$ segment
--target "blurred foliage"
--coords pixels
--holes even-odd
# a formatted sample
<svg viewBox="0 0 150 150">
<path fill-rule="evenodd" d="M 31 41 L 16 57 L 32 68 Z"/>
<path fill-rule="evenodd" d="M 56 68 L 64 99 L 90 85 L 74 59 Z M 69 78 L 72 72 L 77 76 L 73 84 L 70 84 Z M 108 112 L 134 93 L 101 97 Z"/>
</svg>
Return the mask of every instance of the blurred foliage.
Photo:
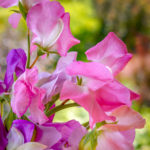
<svg viewBox="0 0 150 150">
<path fill-rule="evenodd" d="M 128 68 L 127 73 L 131 75 L 126 79 L 124 73 L 119 77 L 124 84 L 132 89 L 138 89 L 142 96 L 141 102 L 134 102 L 133 108 L 140 112 L 146 120 L 146 125 L 144 129 L 137 131 L 135 143 L 136 150 L 150 150 L 150 109 L 148 103 L 150 103 L 150 98 L 145 96 L 149 94 L 150 89 L 150 85 L 149 78 L 150 73 L 149 69 L 144 69 L 147 63 L 148 68 L 150 68 L 148 63 L 143 61 L 150 57 L 149 53 L 150 47 L 150 0 L 88 0 L 59 0 L 64 7 L 66 11 L 70 13 L 71 19 L 71 30 L 74 36 L 82 42 L 70 49 L 73 50 L 78 51 L 78 59 L 81 60 L 86 61 L 85 51 L 100 41 L 111 31 L 116 33 L 120 38 L 124 40 L 128 47 L 129 51 L 136 53 L 136 56 L 134 60 Z M 0 63 L 2 74 L 5 70 L 6 66 L 5 59 L 7 54 L 10 49 L 15 48 L 20 48 L 27 49 L 26 40 L 26 26 L 25 21 L 21 21 L 17 29 L 12 29 L 8 22 L 8 16 L 12 13 L 11 9 L 4 9 L 0 8 L 0 59 Z M 56 114 L 54 121 L 59 121 L 63 122 L 72 119 L 76 119 L 82 123 L 86 122 L 88 119 L 88 113 L 81 108 L 71 108 L 64 111 L 61 111 Z M 52 64 L 48 58 L 39 62 L 40 69 L 42 70 L 46 68 L 46 70 L 53 68 L 50 64 Z M 139 70 L 134 68 L 140 63 L 142 64 Z M 45 66 L 45 68 L 41 67 Z"/>
</svg>

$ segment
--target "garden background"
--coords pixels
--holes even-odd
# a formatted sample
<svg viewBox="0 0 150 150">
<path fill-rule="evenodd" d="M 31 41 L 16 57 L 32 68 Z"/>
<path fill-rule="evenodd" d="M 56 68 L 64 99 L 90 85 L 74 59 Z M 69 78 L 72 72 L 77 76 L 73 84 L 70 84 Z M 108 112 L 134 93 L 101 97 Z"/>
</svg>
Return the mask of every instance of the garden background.
<svg viewBox="0 0 150 150">
<path fill-rule="evenodd" d="M 137 130 L 135 143 L 135 150 L 150 150 L 150 0 L 86 0 L 59 0 L 65 8 L 71 15 L 71 30 L 74 36 L 82 42 L 78 45 L 74 46 L 71 50 L 78 51 L 78 60 L 86 61 L 86 58 L 84 54 L 85 51 L 100 41 L 110 32 L 115 32 L 127 45 L 128 51 L 134 54 L 132 60 L 128 64 L 125 69 L 121 72 L 117 78 L 124 84 L 128 87 L 140 93 L 141 95 L 141 99 L 133 104 L 133 108 L 141 113 L 146 120 L 146 124 L 145 128 L 141 130 Z M 25 23 L 23 19 L 20 23 L 18 29 L 13 29 L 8 23 L 8 16 L 12 13 L 11 9 L 6 9 L 0 8 L 0 69 L 1 67 L 0 79 L 2 79 L 6 68 L 6 58 L 8 51 L 14 48 L 23 48 L 27 50 L 26 29 Z M 79 108 L 71 108 L 61 112 L 57 113 L 54 120 L 60 122 L 69 120 L 75 118 L 82 123 L 83 122 L 87 121 L 88 117 L 87 113 L 83 109 Z M 38 64 L 41 71 L 46 70 L 50 72 L 55 68 L 58 57 L 54 56 L 50 56 L 50 58 L 38 61 Z"/>
</svg>

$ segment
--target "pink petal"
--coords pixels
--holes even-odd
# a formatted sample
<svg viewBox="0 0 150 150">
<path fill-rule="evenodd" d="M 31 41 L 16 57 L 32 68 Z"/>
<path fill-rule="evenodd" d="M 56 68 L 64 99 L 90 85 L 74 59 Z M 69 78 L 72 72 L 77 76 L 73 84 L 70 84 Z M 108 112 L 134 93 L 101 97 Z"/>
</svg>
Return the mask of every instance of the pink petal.
<svg viewBox="0 0 150 150">
<path fill-rule="evenodd" d="M 31 102 L 30 91 L 30 90 L 22 80 L 17 80 L 14 85 L 13 90 L 13 95 L 11 101 L 11 105 L 13 110 L 19 118 L 26 112 Z"/>
<path fill-rule="evenodd" d="M 80 41 L 73 37 L 73 36 L 70 30 L 70 17 L 69 13 L 66 13 L 62 18 L 62 19 L 64 23 L 64 28 L 58 40 L 57 41 L 56 46 L 57 44 L 58 52 L 59 52 L 61 56 L 65 56 L 66 55 L 68 50 L 73 46 L 80 43 Z"/>
<path fill-rule="evenodd" d="M 74 62 L 70 64 L 67 68 L 67 71 L 69 75 L 79 75 L 88 77 L 96 80 L 105 81 L 112 80 L 113 78 L 113 77 L 110 71 L 102 64 L 95 62 L 89 62 L 87 63 L 79 61 L 78 62 Z"/>
<path fill-rule="evenodd" d="M 114 119 L 114 118 L 107 116 L 101 108 L 100 106 L 95 99 L 95 97 L 94 93 L 91 92 L 91 93 L 86 89 L 82 88 L 84 87 L 78 86 L 69 81 L 65 81 L 64 86 L 63 84 L 63 88 L 61 92 L 60 99 L 64 100 L 67 99 L 71 99 L 80 105 L 89 112 L 90 118 L 91 116 L 90 123 L 91 127 L 93 127 L 93 126 L 96 122 L 100 122 L 104 120 L 110 120 Z"/>
<path fill-rule="evenodd" d="M 17 5 L 19 0 L 0 0 L 0 7 L 8 8 L 9 7 Z"/>
<path fill-rule="evenodd" d="M 89 60 L 97 61 L 102 63 L 107 66 L 110 67 L 114 75 L 118 74 L 123 68 L 131 58 L 133 56 L 127 52 L 127 50 L 126 45 L 112 32 L 108 34 L 104 40 L 99 43 L 95 46 L 89 49 L 86 53 L 87 56 Z"/>
<path fill-rule="evenodd" d="M 130 99 L 132 100 L 136 100 L 140 99 L 140 95 L 130 90 Z"/>
<path fill-rule="evenodd" d="M 96 94 L 97 100 L 100 106 L 106 111 L 111 111 L 116 108 L 122 105 L 126 105 L 131 106 L 130 94 L 130 90 L 123 85 L 118 82 L 114 80 L 115 81 L 112 81 L 104 85 L 103 87 L 96 91 Z"/>
<path fill-rule="evenodd" d="M 13 13 L 9 18 L 8 20 L 10 24 L 11 24 L 13 28 L 17 28 L 22 15 L 19 13 Z"/>
<path fill-rule="evenodd" d="M 43 99 L 45 95 L 45 90 L 44 90 L 40 88 L 35 88 L 37 87 L 34 88 L 35 94 L 32 95 L 32 101 L 29 108 L 31 116 L 30 114 L 29 118 L 34 122 L 37 123 L 42 124 L 48 121 L 48 119 L 44 112 L 44 106 L 42 102 Z"/>
<path fill-rule="evenodd" d="M 30 30 L 34 33 L 36 37 L 34 40 L 34 42 L 39 44 L 44 47 L 51 46 L 53 45 L 54 40 L 58 40 L 56 39 L 59 37 L 55 36 L 58 34 L 53 32 L 59 24 L 60 23 L 62 22 L 60 18 L 62 17 L 64 13 L 64 9 L 60 4 L 59 2 L 53 1 L 54 2 L 47 1 L 43 1 L 43 2 L 38 4 L 34 6 L 30 9 L 28 14 L 27 17 L 27 24 Z M 57 30 L 55 31 L 57 32 Z"/>
<path fill-rule="evenodd" d="M 61 133 L 56 130 L 57 129 L 53 127 L 43 126 L 37 126 L 36 136 L 35 141 L 48 146 L 48 148 L 52 147 L 54 145 L 61 139 Z"/>
<path fill-rule="evenodd" d="M 109 124 L 105 125 L 104 129 L 105 128 L 115 130 L 124 131 L 138 128 L 139 129 L 144 127 L 145 123 L 145 119 L 143 119 L 141 115 L 137 112 L 133 110 L 129 107 L 125 105 L 123 106 L 122 106 L 114 110 L 111 114 L 112 116 L 116 117 L 117 122 L 118 120 L 117 124 Z"/>
<path fill-rule="evenodd" d="M 101 135 L 98 138 L 98 144 L 96 148 L 96 150 L 134 150 L 133 144 L 119 132 L 117 132 L 105 131 L 99 134 Z"/>
</svg>

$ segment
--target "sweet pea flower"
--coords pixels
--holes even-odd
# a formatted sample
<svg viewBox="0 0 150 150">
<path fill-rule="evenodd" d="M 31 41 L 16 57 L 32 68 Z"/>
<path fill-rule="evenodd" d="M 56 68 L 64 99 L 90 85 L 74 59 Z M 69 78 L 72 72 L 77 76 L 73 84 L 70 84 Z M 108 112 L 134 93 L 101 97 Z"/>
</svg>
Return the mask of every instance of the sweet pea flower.
<svg viewBox="0 0 150 150">
<path fill-rule="evenodd" d="M 116 117 L 117 123 L 115 124 L 106 124 L 99 129 L 98 143 L 96 150 L 134 150 L 133 143 L 135 136 L 135 129 L 139 129 L 144 127 L 145 123 L 145 119 L 143 119 L 141 115 L 137 112 L 133 110 L 127 106 L 122 106 L 112 112 L 111 115 Z"/>
<path fill-rule="evenodd" d="M 11 87 L 14 81 L 14 72 L 17 77 L 19 77 L 25 70 L 26 62 L 27 58 L 25 53 L 23 49 L 13 49 L 8 53 L 7 58 L 7 67 L 5 75 L 4 81 L 0 81 L 0 94 L 2 94 L 2 93 L 7 91 L 10 90 Z"/>
<path fill-rule="evenodd" d="M 16 115 L 20 118 L 29 108 L 30 114 L 29 118 L 33 121 L 33 122 L 41 124 L 42 124 L 49 120 L 48 119 L 44 113 L 44 106 L 42 102 L 43 99 L 45 95 L 45 90 L 41 88 L 35 86 L 38 81 L 38 69 L 36 68 L 32 68 L 34 69 L 26 69 L 26 70 L 16 81 L 13 86 L 12 93 L 11 105 L 14 113 L 16 113 Z"/>
<path fill-rule="evenodd" d="M 47 146 L 36 142 L 29 142 L 25 143 L 24 141 L 24 137 L 20 130 L 12 126 L 9 132 L 7 137 L 8 139 L 8 141 L 7 150 L 44 150 L 48 147 Z M 29 131 L 28 133 L 25 134 L 28 134 L 29 133 L 30 135 Z"/>
<path fill-rule="evenodd" d="M 0 117 L 0 150 L 5 150 L 6 146 L 8 142 L 7 139 L 7 135 L 6 130 L 3 124 L 1 116 Z"/>
<path fill-rule="evenodd" d="M 62 56 L 59 60 L 57 64 L 56 70 L 51 74 L 47 73 L 43 73 L 39 74 L 39 80 L 37 84 L 37 86 L 38 86 L 46 90 L 46 94 L 44 99 L 43 102 L 45 104 L 49 102 L 51 100 L 52 96 L 56 95 L 56 94 L 60 93 L 61 90 L 64 82 L 68 79 L 72 81 L 75 80 L 75 79 L 67 74 L 66 70 L 67 66 L 76 60 L 77 54 L 76 52 L 68 52 L 66 56 Z"/>
<path fill-rule="evenodd" d="M 35 49 L 35 45 L 39 45 L 46 51 L 57 50 L 58 52 L 61 56 L 65 56 L 66 55 L 68 50 L 74 45 L 79 43 L 79 40 L 76 39 L 72 36 L 69 25 L 70 25 L 70 18 L 69 13 L 65 13 L 64 9 L 60 4 L 59 2 L 53 1 L 52 2 L 48 1 L 43 1 L 45 2 L 39 3 L 31 8 L 28 13 L 27 18 L 27 24 L 28 28 L 32 31 L 33 35 L 32 46 L 33 44 L 32 51 Z"/>
<path fill-rule="evenodd" d="M 49 149 L 58 150 L 78 150 L 79 143 L 83 136 L 87 133 L 86 129 L 82 126 L 81 127 L 80 123 L 74 120 L 72 120 L 65 123 L 47 123 L 41 126 L 37 126 L 37 129 L 35 141 L 48 146 Z M 51 147 L 50 141 L 54 140 L 56 136 L 56 134 L 52 134 L 52 136 L 50 136 L 52 132 L 52 128 L 54 128 L 58 131 L 60 135 L 58 135 L 57 139 L 58 139 L 57 143 L 52 146 Z"/>
<path fill-rule="evenodd" d="M 63 87 L 61 92 L 60 97 L 63 100 L 67 99 L 71 99 L 73 100 L 84 108 L 89 112 L 90 118 L 90 122 L 91 128 L 93 127 L 96 122 L 100 122 L 104 120 L 110 120 L 114 119 L 114 118 L 107 115 L 107 112 L 111 111 L 116 108 L 122 105 L 126 105 L 131 106 L 131 100 L 132 100 L 137 97 L 136 93 L 133 92 L 118 82 L 114 79 L 112 74 L 106 66 L 98 62 L 87 62 L 89 63 L 81 62 L 72 62 L 67 68 L 67 73 L 72 76 L 77 76 L 82 77 L 82 83 L 83 84 L 79 85 L 68 80 L 63 84 Z"/>
<path fill-rule="evenodd" d="M 105 38 L 105 39 L 93 47 L 88 50 L 87 49 L 86 55 L 88 59 L 89 60 L 90 60 L 102 63 L 103 64 L 107 67 L 108 67 L 110 71 L 111 71 L 114 76 L 118 74 L 121 71 L 131 58 L 132 56 L 132 54 L 128 53 L 127 48 L 124 42 L 119 39 L 113 32 L 110 32 Z"/>
</svg>

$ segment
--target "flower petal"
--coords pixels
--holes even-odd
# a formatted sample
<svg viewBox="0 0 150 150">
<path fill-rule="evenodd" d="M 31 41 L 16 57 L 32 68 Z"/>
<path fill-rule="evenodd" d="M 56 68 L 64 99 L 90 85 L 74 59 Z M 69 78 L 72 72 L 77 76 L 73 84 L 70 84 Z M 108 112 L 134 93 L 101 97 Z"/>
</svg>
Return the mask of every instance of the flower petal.
<svg viewBox="0 0 150 150">
<path fill-rule="evenodd" d="M 18 147 L 16 150 L 44 150 L 48 147 L 47 146 L 36 142 L 31 142 L 24 144 Z"/>
<path fill-rule="evenodd" d="M 13 13 L 9 18 L 8 20 L 10 24 L 11 24 L 13 28 L 17 28 L 22 15 L 18 13 Z"/>
<path fill-rule="evenodd" d="M 56 45 L 58 49 L 58 51 L 61 56 L 65 56 L 66 55 L 68 50 L 73 46 L 80 43 L 80 41 L 73 37 L 73 36 L 70 30 L 70 17 L 69 13 L 65 13 L 65 14 L 62 18 L 64 25 L 63 31 L 62 32 L 60 36 L 57 41 Z"/>
<path fill-rule="evenodd" d="M 74 62 L 70 64 L 67 68 L 67 71 L 69 75 L 78 75 L 85 76 L 89 78 L 95 79 L 96 80 L 105 81 L 112 80 L 113 78 L 113 77 L 110 71 L 102 64 L 95 62 L 89 62 L 87 63 L 79 61 L 78 62 Z"/>
<path fill-rule="evenodd" d="M 34 130 L 34 124 L 26 120 L 21 120 L 17 119 L 19 120 L 14 120 L 12 124 L 12 127 L 15 127 L 17 129 L 23 134 L 24 138 L 24 142 L 27 143 L 25 142 L 30 142 L 32 138 Z"/>
<path fill-rule="evenodd" d="M 128 62 L 131 59 L 132 55 L 127 52 L 127 50 L 126 46 L 114 33 L 110 32 L 103 41 L 102 41 L 95 46 L 89 49 L 86 53 L 88 59 L 90 60 L 97 61 L 104 64 L 105 65 L 111 68 L 112 71 L 114 75 L 117 75 L 123 68 Z"/>
<path fill-rule="evenodd" d="M 0 7 L 8 8 L 9 7 L 14 6 L 18 4 L 18 0 L 0 0 Z"/>
<path fill-rule="evenodd" d="M 24 144 L 24 138 L 22 134 L 17 128 L 13 127 L 12 127 L 9 132 L 7 137 L 8 139 L 8 141 L 7 150 L 14 150 L 18 148 L 16 147 L 18 147 L 23 144 Z"/>
</svg>

